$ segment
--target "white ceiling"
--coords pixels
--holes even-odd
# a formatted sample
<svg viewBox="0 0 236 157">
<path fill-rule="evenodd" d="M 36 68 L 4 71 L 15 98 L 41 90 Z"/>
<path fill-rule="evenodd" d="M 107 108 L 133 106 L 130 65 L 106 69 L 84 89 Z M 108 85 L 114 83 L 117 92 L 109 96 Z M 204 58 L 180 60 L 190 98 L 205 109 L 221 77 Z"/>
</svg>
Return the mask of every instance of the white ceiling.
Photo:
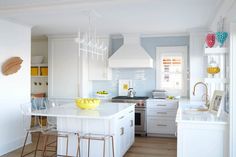
<svg viewBox="0 0 236 157">
<path fill-rule="evenodd" d="M 223 0 L 0 0 L 0 18 L 2 18 L 28 25 L 33 26 L 32 32 L 33 36 L 60 34 L 73 34 L 77 32 L 79 28 L 82 30 L 86 30 L 88 26 L 88 10 L 93 10 L 99 15 L 96 19 L 97 31 L 101 34 L 135 33 L 149 34 L 184 33 L 189 29 L 199 27 L 208 27 L 212 21 Z"/>
</svg>

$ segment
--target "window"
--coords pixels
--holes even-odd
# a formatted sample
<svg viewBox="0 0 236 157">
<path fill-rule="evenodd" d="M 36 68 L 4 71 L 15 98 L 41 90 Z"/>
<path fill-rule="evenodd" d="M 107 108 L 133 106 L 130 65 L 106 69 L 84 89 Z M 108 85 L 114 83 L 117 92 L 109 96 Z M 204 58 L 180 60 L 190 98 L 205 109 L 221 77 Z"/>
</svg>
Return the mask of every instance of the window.
<svg viewBox="0 0 236 157">
<path fill-rule="evenodd" d="M 187 47 L 160 47 L 158 48 L 157 49 L 157 61 L 156 59 L 157 66 L 156 70 L 157 69 L 156 73 L 157 77 L 157 81 L 156 85 L 157 89 L 163 89 L 167 90 L 168 94 L 177 96 L 178 95 L 183 96 L 187 96 L 187 80 L 186 73 L 187 67 L 186 69 L 187 64 L 186 60 L 187 52 Z"/>
</svg>

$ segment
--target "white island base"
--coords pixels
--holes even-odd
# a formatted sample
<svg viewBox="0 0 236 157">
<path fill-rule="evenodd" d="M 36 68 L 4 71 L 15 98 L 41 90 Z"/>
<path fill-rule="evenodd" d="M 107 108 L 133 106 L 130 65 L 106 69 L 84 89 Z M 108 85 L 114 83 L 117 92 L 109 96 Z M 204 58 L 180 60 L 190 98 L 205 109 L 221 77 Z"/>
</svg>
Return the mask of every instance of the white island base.
<svg viewBox="0 0 236 157">
<path fill-rule="evenodd" d="M 228 122 L 227 115 L 223 115 L 219 117 L 212 113 L 208 111 L 199 111 L 196 109 L 204 105 L 196 105 L 199 103 L 194 103 L 188 102 L 190 103 L 181 104 L 178 110 L 176 118 L 177 126 L 178 130 L 177 131 L 177 157 L 228 157 Z"/>
<path fill-rule="evenodd" d="M 126 104 L 109 103 L 105 104 L 101 104 L 96 110 L 81 110 L 75 107 L 75 104 L 71 105 L 68 104 L 62 108 L 53 111 L 49 113 L 45 113 L 41 112 L 34 115 L 38 115 L 57 116 L 57 128 L 59 131 L 72 132 L 78 132 L 82 135 L 88 133 L 96 134 L 113 135 L 114 137 L 115 157 L 121 157 L 124 155 L 134 142 L 134 104 Z M 103 141 L 91 141 L 90 148 L 90 157 L 103 157 Z M 69 141 L 68 156 L 76 156 L 76 154 L 78 143 L 78 139 L 76 135 L 71 134 L 69 137 Z M 58 155 L 66 155 L 66 138 L 58 138 L 58 146 L 57 151 Z M 88 142 L 86 139 L 82 139 L 80 142 L 81 157 L 88 157 Z M 105 157 L 112 157 L 112 146 L 111 139 L 106 141 L 105 150 Z"/>
</svg>

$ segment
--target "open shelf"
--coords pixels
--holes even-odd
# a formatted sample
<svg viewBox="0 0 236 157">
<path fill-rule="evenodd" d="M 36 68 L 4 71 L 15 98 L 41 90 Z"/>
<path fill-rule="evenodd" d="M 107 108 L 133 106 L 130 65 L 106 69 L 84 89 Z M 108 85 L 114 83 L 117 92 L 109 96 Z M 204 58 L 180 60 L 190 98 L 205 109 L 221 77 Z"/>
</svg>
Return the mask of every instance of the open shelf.
<svg viewBox="0 0 236 157">
<path fill-rule="evenodd" d="M 227 79 L 225 78 L 205 78 L 205 82 L 209 84 L 214 83 L 220 83 L 224 84 L 227 83 Z"/>
<path fill-rule="evenodd" d="M 222 47 L 224 48 L 217 47 L 215 48 L 205 48 L 205 55 L 222 55 L 227 53 L 228 52 L 228 48 Z"/>
<path fill-rule="evenodd" d="M 40 64 L 31 64 L 31 67 L 48 67 L 48 64 L 47 63 L 44 63 Z"/>
<path fill-rule="evenodd" d="M 31 77 L 35 77 L 33 78 L 40 77 L 47 77 L 48 75 L 48 64 L 46 63 L 42 64 L 32 64 L 31 67 Z"/>
<path fill-rule="evenodd" d="M 49 76 L 30 76 L 33 78 L 47 78 Z"/>
</svg>

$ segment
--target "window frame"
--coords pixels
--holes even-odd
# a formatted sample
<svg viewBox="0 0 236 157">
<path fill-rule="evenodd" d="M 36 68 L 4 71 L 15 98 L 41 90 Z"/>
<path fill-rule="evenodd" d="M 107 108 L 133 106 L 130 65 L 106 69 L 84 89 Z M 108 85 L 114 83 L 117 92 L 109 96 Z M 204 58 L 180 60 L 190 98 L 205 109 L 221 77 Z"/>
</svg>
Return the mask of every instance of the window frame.
<svg viewBox="0 0 236 157">
<path fill-rule="evenodd" d="M 170 95 L 179 96 L 186 96 L 188 95 L 188 91 L 187 72 L 187 67 L 188 63 L 187 58 L 187 46 L 172 46 L 168 47 L 156 47 L 156 89 L 160 89 L 161 85 L 161 75 L 162 71 L 161 66 L 162 62 L 161 60 L 163 55 L 170 56 L 181 55 L 182 57 L 182 76 L 183 80 L 182 85 L 183 86 L 182 90 L 172 90 L 166 89 L 168 94 Z M 181 95 L 179 94 L 181 91 Z"/>
</svg>

